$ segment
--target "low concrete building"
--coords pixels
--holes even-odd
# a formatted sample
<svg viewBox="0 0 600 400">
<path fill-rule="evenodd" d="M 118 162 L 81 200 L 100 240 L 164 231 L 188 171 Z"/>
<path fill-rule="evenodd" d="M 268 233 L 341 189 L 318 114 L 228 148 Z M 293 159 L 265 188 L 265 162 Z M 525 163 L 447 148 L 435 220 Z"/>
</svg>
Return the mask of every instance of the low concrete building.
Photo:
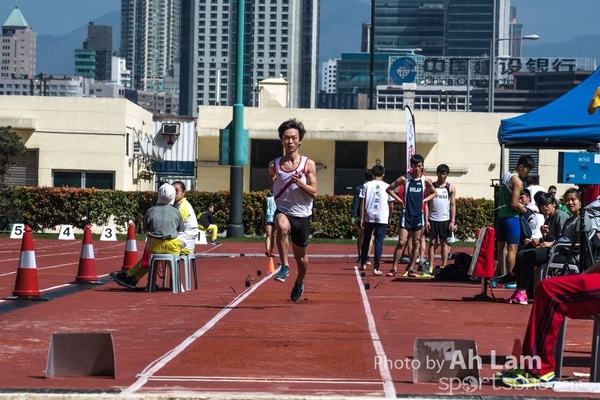
<svg viewBox="0 0 600 400">
<path fill-rule="evenodd" d="M 152 134 L 153 119 L 152 114 L 140 107 L 124 99 L 76 98 L 58 98 L 23 96 L 16 97 L 0 96 L 0 125 L 9 126 L 22 137 L 24 143 L 29 150 L 29 154 L 20 165 L 15 166 L 8 177 L 16 185 L 93 187 L 126 190 L 150 190 L 154 188 L 154 174 L 151 167 L 153 159 L 134 159 L 134 144 L 137 140 L 138 133 L 146 131 Z"/>
<path fill-rule="evenodd" d="M 232 107 L 200 106 L 198 119 L 179 117 L 156 116 L 125 99 L 79 98 L 57 98 L 26 96 L 0 96 L 0 126 L 10 125 L 19 134 L 30 151 L 25 160 L 11 170 L 12 183 L 16 185 L 102 187 L 124 190 L 154 190 L 159 180 L 183 179 L 189 188 L 205 191 L 230 190 L 230 166 L 219 164 L 219 132 L 231 122 L 233 111 Z M 263 190 L 267 188 L 267 170 L 269 161 L 283 153 L 276 128 L 287 118 L 296 118 L 303 122 L 307 130 L 301 152 L 316 161 L 320 195 L 350 194 L 353 187 L 361 183 L 364 170 L 380 162 L 387 169 L 386 180 L 391 181 L 406 171 L 405 112 L 365 110 L 341 110 L 266 108 L 244 108 L 244 126 L 248 131 L 248 165 L 244 167 L 244 191 Z M 492 198 L 491 181 L 500 177 L 500 149 L 497 139 L 497 131 L 501 120 L 515 114 L 431 112 L 415 112 L 417 152 L 425 157 L 426 174 L 434 178 L 436 166 L 441 163 L 448 164 L 451 170 L 450 181 L 456 185 L 459 197 Z M 556 150 L 524 150 L 539 159 L 539 169 L 533 173 L 540 176 L 540 184 L 545 187 L 556 184 L 558 156 Z M 523 151 L 506 149 L 504 171 L 508 170 Z"/>
</svg>

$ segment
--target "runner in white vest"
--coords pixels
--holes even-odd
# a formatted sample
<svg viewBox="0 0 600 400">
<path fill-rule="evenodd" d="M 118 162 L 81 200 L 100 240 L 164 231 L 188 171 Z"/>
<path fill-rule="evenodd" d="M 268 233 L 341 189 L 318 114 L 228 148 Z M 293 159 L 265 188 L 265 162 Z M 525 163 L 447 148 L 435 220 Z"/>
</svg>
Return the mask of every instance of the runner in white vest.
<svg viewBox="0 0 600 400">
<path fill-rule="evenodd" d="M 456 188 L 446 180 L 450 171 L 448 165 L 444 164 L 440 164 L 436 169 L 437 181 L 433 183 L 437 196 L 432 199 L 428 206 L 428 218 L 426 224 L 429 240 L 428 256 L 430 263 L 434 263 L 435 251 L 439 243 L 441 249 L 441 268 L 445 267 L 448 261 L 448 239 L 455 230 L 456 202 Z"/>
<path fill-rule="evenodd" d="M 289 245 L 288 236 L 291 237 L 292 251 L 297 264 L 298 272 L 291 294 L 291 301 L 298 301 L 303 293 L 305 279 L 308 267 L 308 259 L 306 251 L 309 240 L 309 224 L 312 213 L 313 200 L 317 193 L 316 165 L 313 160 L 299 154 L 299 149 L 306 131 L 302 123 L 294 119 L 289 119 L 281 124 L 277 130 L 284 149 L 284 155 L 270 162 L 268 175 L 269 183 L 272 187 L 277 208 L 274 218 L 274 222 L 277 233 L 277 245 L 281 262 L 281 267 L 274 279 L 280 282 L 284 282 L 289 273 L 288 249 Z"/>
</svg>

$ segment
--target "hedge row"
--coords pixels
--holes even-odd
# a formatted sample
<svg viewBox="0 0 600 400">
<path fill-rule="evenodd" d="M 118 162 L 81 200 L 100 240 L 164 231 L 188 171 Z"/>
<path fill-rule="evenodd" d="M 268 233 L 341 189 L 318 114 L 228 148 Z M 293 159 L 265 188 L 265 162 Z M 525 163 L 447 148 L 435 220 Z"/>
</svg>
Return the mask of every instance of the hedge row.
<svg viewBox="0 0 600 400">
<path fill-rule="evenodd" d="M 88 224 L 100 226 L 106 225 L 111 217 L 119 232 L 125 232 L 127 224 L 131 219 L 140 228 L 145 211 L 156 203 L 156 192 L 122 191 L 68 188 L 42 188 L 19 187 L 14 189 L 11 203 L 0 212 L 8 216 L 10 222 L 22 222 L 30 226 L 37 232 L 43 232 L 47 229 L 54 229 L 62 224 L 67 224 L 82 229 Z M 326 195 L 315 198 L 314 211 L 311 223 L 311 231 L 315 237 L 330 238 L 352 238 L 355 234 L 355 228 L 350 219 L 349 213 L 352 196 L 332 196 Z M 473 238 L 477 227 L 492 225 L 493 221 L 493 201 L 484 199 L 457 198 L 457 240 L 465 240 Z M 213 192 L 187 191 L 186 197 L 194 207 L 198 218 L 204 207 L 212 203 L 215 207 L 214 220 L 221 230 L 226 229 L 229 222 L 229 191 Z M 265 192 L 244 193 L 242 218 L 246 235 L 264 235 L 264 229 L 261 223 L 261 207 Z M 388 228 L 388 236 L 393 237 L 398 235 L 398 209 L 395 208 L 393 222 Z"/>
</svg>

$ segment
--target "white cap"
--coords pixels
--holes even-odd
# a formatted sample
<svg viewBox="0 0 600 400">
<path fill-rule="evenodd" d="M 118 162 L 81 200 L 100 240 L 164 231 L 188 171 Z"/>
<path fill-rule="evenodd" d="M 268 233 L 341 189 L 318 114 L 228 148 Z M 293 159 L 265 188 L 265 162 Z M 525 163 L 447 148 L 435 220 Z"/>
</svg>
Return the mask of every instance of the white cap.
<svg viewBox="0 0 600 400">
<path fill-rule="evenodd" d="M 158 194 L 157 205 L 173 205 L 174 203 L 176 191 L 173 185 L 166 183 L 159 188 Z"/>
</svg>

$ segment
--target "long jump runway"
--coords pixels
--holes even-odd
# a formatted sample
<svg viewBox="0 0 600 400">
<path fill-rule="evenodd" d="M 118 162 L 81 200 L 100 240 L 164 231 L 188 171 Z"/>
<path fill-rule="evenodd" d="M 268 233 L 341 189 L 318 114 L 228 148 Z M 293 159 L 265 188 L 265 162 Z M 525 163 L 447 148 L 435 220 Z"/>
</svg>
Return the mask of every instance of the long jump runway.
<svg viewBox="0 0 600 400">
<path fill-rule="evenodd" d="M 138 379 L 126 392 L 173 390 L 206 391 L 210 390 L 240 392 L 302 393 L 312 395 L 383 395 L 385 383 L 380 374 L 371 368 L 372 373 L 366 373 L 376 353 L 364 309 L 357 279 L 350 274 L 340 275 L 330 268 L 324 269 L 327 260 L 320 260 L 312 263 L 311 267 L 314 272 L 307 284 L 303 298 L 296 304 L 288 300 L 291 276 L 285 284 L 274 282 L 270 276 L 258 282 L 166 356 L 141 374 Z"/>
<path fill-rule="evenodd" d="M 589 397 L 589 393 L 515 390 L 499 387 L 489 379 L 499 367 L 493 361 L 514 354 L 514 339 L 522 339 L 531 307 L 510 305 L 499 302 L 463 302 L 462 297 L 478 294 L 480 285 L 401 278 L 374 277 L 370 268 L 362 279 L 353 262 L 354 245 L 311 244 L 309 251 L 312 255 L 304 295 L 297 303 L 288 300 L 296 272 L 294 263 L 286 283 L 277 283 L 267 273 L 267 258 L 261 255 L 263 243 L 231 243 L 197 246 L 200 289 L 175 294 L 167 290 L 144 293 L 145 278 L 135 292 L 116 285 L 107 274 L 122 267 L 125 242 L 94 242 L 96 270 L 101 284 L 75 284 L 82 241 L 34 240 L 39 287 L 43 301 L 7 300 L 14 288 L 21 241 L 0 238 L 0 397 L 17 393 L 77 393 L 79 397 L 112 396 L 198 398 L 248 398 L 263 399 L 326 396 L 330 398 L 427 398 L 452 395 L 508 397 Z M 416 337 L 474 339 L 483 362 L 481 369 L 482 383 L 477 387 L 431 383 L 413 383 L 412 357 Z M 50 339 L 53 333 L 88 333 L 92 332 L 112 333 L 116 362 L 116 378 L 45 378 Z M 589 373 L 592 321 L 578 320 L 568 322 L 563 375 Z M 495 290 L 496 297 L 509 297 L 510 290 Z M 376 360 L 392 361 L 390 368 L 382 368 Z M 387 259 L 381 268 L 384 272 L 391 267 Z M 393 249 L 386 247 L 383 253 L 389 255 Z M 144 243 L 138 242 L 138 257 Z"/>
<path fill-rule="evenodd" d="M 40 290 L 45 301 L 0 300 L 0 355 L 4 361 L 0 366 L 0 376 L 6 378 L 0 386 L 4 391 L 27 389 L 44 389 L 116 391 L 125 394 L 160 393 L 178 391 L 193 392 L 266 393 L 274 394 L 396 397 L 390 375 L 372 368 L 373 358 L 382 352 L 360 276 L 351 263 L 319 257 L 312 260 L 303 298 L 295 304 L 289 297 L 295 274 L 295 266 L 285 283 L 276 282 L 266 273 L 267 257 L 202 257 L 198 258 L 200 289 L 174 294 L 167 290 L 152 293 L 124 289 L 105 278 L 107 273 L 121 266 L 124 242 L 94 242 L 97 274 L 105 284 L 93 285 L 71 284 L 76 275 L 81 247 L 81 241 L 35 240 L 36 260 Z M 117 379 L 95 378 L 44 378 L 50 339 L 53 332 L 112 332 L 115 347 Z M 14 287 L 20 247 L 19 240 L 0 239 L 0 297 L 9 297 Z M 263 244 L 230 244 L 239 253 L 259 252 Z M 197 246 L 200 256 L 224 250 L 224 246 Z M 79 289 L 57 297 L 51 294 L 70 285 Z"/>
</svg>

